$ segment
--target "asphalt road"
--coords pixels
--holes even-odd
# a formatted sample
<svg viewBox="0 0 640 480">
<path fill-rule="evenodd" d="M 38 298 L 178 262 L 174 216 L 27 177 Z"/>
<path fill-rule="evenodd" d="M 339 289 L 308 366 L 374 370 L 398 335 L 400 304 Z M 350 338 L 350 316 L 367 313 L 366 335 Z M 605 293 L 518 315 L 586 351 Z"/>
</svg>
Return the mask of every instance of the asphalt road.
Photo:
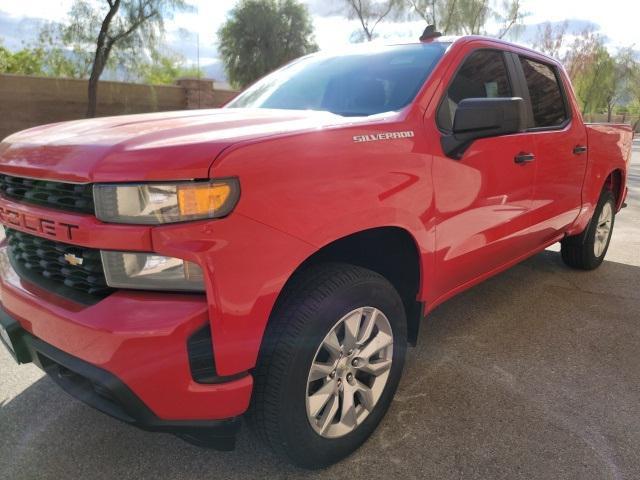
<svg viewBox="0 0 640 480">
<path fill-rule="evenodd" d="M 199 478 L 340 478 L 513 479 L 640 479 L 640 146 L 636 148 L 630 179 L 629 207 L 618 216 L 612 243 L 605 263 L 597 272 L 577 272 L 565 268 L 553 248 L 449 301 L 430 316 L 422 330 L 418 347 L 410 350 L 403 380 L 389 413 L 370 441 L 350 458 L 323 472 L 306 472 L 289 466 L 276 458 L 244 428 L 235 452 L 222 453 L 195 448 L 170 435 L 145 433 L 119 423 L 71 399 L 33 366 L 15 366 L 7 352 L 0 352 L 0 479 L 112 478 Z"/>
</svg>

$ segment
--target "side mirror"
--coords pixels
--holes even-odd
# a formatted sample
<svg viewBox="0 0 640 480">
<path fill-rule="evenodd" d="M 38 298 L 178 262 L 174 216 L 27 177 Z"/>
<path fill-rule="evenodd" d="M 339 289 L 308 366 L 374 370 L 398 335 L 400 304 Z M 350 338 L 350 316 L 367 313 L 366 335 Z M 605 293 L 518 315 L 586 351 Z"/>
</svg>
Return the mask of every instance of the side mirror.
<svg viewBox="0 0 640 480">
<path fill-rule="evenodd" d="M 526 116 L 524 99 L 517 97 L 511 98 L 470 98 L 462 100 L 458 105 L 455 114 L 452 133 L 445 135 L 441 138 L 441 143 L 444 153 L 451 158 L 457 159 L 461 158 L 465 150 L 477 139 L 516 133 L 524 131 L 526 127 Z"/>
</svg>

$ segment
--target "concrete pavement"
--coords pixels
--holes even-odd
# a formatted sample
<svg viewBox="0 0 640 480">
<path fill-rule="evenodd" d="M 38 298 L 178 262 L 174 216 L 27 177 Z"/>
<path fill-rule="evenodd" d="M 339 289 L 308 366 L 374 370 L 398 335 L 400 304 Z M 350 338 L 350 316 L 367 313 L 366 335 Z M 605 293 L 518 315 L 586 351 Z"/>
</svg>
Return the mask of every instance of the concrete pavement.
<svg viewBox="0 0 640 480">
<path fill-rule="evenodd" d="M 409 351 L 407 366 L 396 398 L 385 420 L 370 441 L 349 459 L 323 472 L 304 472 L 279 461 L 244 428 L 236 452 L 222 453 L 195 448 L 170 435 L 145 433 L 119 423 L 71 399 L 33 366 L 15 366 L 7 353 L 0 351 L 0 478 L 17 479 L 89 478 L 93 479 L 198 478 L 324 478 L 352 480 L 362 478 L 503 479 L 640 479 L 640 168 L 640 148 L 636 147 L 630 182 L 629 206 L 617 218 L 612 244 L 605 263 L 596 272 L 577 272 L 565 268 L 553 248 L 449 301 L 434 312 L 422 328 L 418 347 Z"/>
</svg>

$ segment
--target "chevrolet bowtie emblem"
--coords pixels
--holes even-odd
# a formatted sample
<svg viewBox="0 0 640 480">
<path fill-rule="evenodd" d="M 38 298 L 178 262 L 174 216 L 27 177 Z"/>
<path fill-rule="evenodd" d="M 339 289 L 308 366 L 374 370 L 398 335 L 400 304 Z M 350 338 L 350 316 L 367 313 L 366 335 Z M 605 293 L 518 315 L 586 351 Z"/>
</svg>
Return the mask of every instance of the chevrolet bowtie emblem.
<svg viewBox="0 0 640 480">
<path fill-rule="evenodd" d="M 74 266 L 82 265 L 83 263 L 83 258 L 79 257 L 72 253 L 68 253 L 64 255 L 64 257 L 65 261 L 71 265 Z"/>
</svg>

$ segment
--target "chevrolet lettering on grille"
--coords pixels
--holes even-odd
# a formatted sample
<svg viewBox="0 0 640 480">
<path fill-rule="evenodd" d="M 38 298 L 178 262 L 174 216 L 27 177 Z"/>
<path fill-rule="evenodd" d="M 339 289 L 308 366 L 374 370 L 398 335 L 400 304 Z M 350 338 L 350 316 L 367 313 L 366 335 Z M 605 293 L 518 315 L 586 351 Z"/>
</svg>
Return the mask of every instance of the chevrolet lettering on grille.
<svg viewBox="0 0 640 480">
<path fill-rule="evenodd" d="M 43 218 L 16 210 L 0 204 L 0 222 L 9 227 L 17 227 L 25 231 L 35 232 L 63 240 L 73 240 L 74 234 L 79 228 L 79 226 Z"/>
</svg>

